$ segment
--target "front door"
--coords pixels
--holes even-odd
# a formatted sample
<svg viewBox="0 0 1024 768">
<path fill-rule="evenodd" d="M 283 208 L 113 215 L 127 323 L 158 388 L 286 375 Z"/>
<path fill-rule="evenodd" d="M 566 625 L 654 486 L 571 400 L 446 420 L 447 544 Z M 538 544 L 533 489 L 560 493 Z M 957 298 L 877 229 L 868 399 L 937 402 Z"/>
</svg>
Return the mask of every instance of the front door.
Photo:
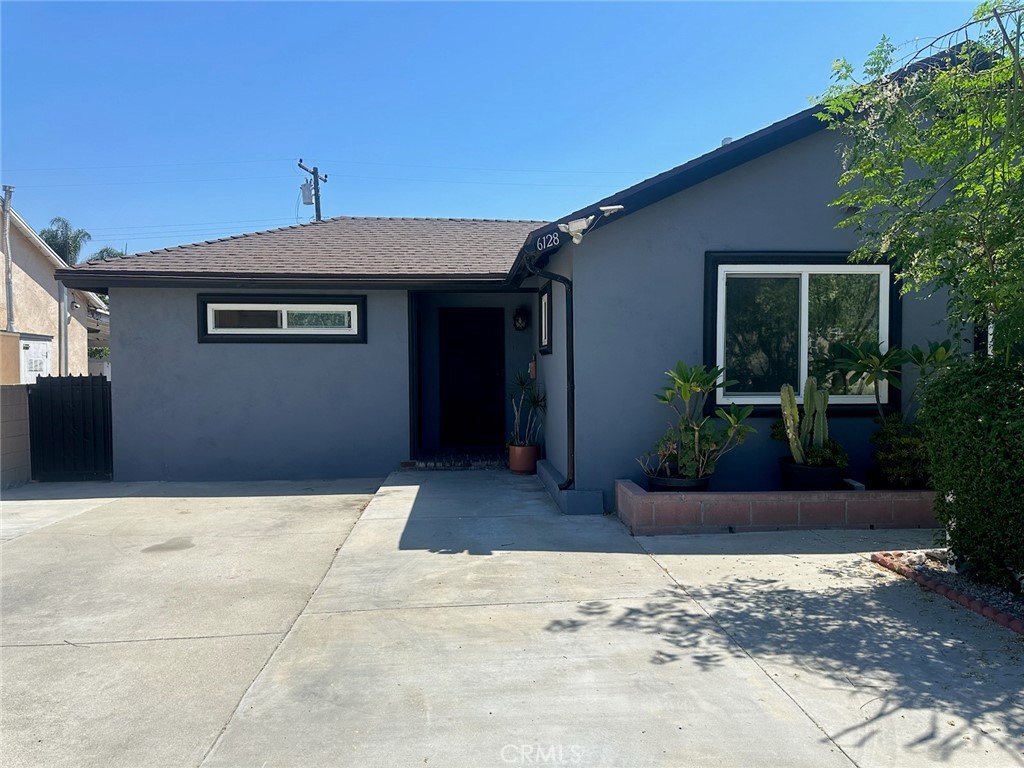
<svg viewBox="0 0 1024 768">
<path fill-rule="evenodd" d="M 439 308 L 440 416 L 440 444 L 444 449 L 466 449 L 495 448 L 504 445 L 505 417 L 504 346 L 504 311 L 500 308 Z"/>
</svg>

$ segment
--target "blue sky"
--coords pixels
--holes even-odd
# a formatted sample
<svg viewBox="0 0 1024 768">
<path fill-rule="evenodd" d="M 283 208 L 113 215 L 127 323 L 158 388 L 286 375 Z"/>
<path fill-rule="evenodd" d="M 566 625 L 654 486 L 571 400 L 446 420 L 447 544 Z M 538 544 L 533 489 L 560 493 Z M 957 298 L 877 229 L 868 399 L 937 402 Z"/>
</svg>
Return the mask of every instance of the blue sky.
<svg viewBox="0 0 1024 768">
<path fill-rule="evenodd" d="M 916 38 L 929 39 L 967 20 L 974 3 L 517 3 L 42 3 L 4 2 L 0 14 L 0 161 L 3 183 L 15 185 L 14 206 L 37 231 L 59 214 L 94 234 L 83 257 L 106 244 L 134 252 L 311 220 L 312 207 L 297 206 L 300 156 L 330 176 L 323 188 L 323 214 L 552 219 L 717 147 L 724 136 L 739 137 L 807 107 L 809 97 L 827 88 L 831 62 L 842 55 L 859 64 L 884 33 L 909 54 Z"/>
</svg>

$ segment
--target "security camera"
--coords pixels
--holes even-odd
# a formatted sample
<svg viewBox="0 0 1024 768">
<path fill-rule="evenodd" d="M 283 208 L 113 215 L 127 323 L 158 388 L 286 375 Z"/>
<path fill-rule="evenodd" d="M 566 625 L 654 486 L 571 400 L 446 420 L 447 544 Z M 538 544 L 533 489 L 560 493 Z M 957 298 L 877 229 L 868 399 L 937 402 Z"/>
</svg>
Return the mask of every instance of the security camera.
<svg viewBox="0 0 1024 768">
<path fill-rule="evenodd" d="M 625 206 L 621 205 L 610 205 L 608 206 L 600 206 L 599 209 L 602 213 L 604 217 L 610 216 L 623 210 Z"/>
</svg>

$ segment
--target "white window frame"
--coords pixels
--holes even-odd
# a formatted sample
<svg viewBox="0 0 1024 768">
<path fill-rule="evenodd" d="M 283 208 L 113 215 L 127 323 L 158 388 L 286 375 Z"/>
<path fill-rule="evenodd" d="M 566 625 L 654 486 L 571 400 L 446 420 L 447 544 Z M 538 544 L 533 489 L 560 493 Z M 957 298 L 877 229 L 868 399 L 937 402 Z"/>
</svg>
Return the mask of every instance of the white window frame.
<svg viewBox="0 0 1024 768">
<path fill-rule="evenodd" d="M 341 303 L 314 304 L 273 302 L 269 303 L 236 303 L 220 302 L 207 304 L 207 334 L 212 335 L 256 335 L 260 336 L 275 335 L 305 335 L 358 336 L 360 319 L 357 304 Z M 234 311 L 276 311 L 282 313 L 282 328 L 217 328 L 215 312 L 223 310 Z M 304 327 L 292 328 L 287 325 L 289 311 L 312 312 L 349 312 L 352 320 L 350 328 L 314 328 Z"/>
<path fill-rule="evenodd" d="M 716 366 L 725 369 L 722 381 L 728 380 L 729 376 L 725 363 L 726 283 L 728 277 L 794 277 L 800 280 L 799 340 L 800 344 L 799 363 L 799 382 L 794 383 L 799 404 L 803 401 L 802 393 L 808 374 L 808 347 L 809 279 L 811 275 L 858 274 L 876 274 L 879 282 L 879 344 L 882 351 L 888 350 L 889 338 L 890 294 L 891 274 L 889 265 L 813 264 L 719 264 L 717 277 Z M 718 389 L 717 402 L 721 404 L 758 405 L 773 405 L 779 402 L 779 394 L 730 394 Z M 875 404 L 874 394 L 858 395 L 829 395 L 829 404 Z M 887 382 L 878 382 L 880 402 L 887 405 L 889 395 Z"/>
</svg>

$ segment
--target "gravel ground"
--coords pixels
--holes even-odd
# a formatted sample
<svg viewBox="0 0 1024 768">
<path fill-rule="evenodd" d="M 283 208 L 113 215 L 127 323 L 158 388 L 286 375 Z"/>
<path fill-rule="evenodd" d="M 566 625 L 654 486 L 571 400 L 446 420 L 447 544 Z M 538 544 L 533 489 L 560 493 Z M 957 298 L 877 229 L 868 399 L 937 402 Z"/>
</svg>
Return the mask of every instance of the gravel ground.
<svg viewBox="0 0 1024 768">
<path fill-rule="evenodd" d="M 1024 621 L 1024 595 L 1010 592 L 997 587 L 976 582 L 964 575 L 949 571 L 947 564 L 942 558 L 948 556 L 948 550 L 911 551 L 903 552 L 896 555 L 897 560 L 913 568 L 927 577 L 980 600 L 998 610 Z M 915 562 L 918 555 L 923 556 L 923 562 Z"/>
</svg>

